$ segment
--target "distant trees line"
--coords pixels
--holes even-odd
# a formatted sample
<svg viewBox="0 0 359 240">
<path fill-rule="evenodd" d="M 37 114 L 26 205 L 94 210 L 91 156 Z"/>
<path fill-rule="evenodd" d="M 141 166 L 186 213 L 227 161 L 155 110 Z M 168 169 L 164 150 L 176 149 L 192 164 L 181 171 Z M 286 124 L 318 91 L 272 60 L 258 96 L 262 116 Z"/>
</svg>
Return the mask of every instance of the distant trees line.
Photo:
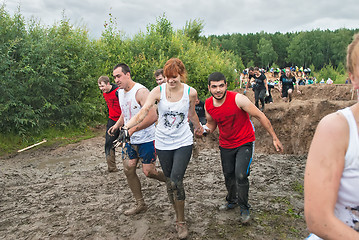
<svg viewBox="0 0 359 240">
<path fill-rule="evenodd" d="M 282 68 L 288 66 L 301 66 L 305 67 L 314 66 L 317 70 L 321 69 L 327 65 L 331 65 L 335 68 L 344 64 L 346 53 L 346 48 L 352 40 L 353 35 L 359 31 L 359 29 L 350 30 L 348 29 L 339 29 L 334 31 L 326 30 L 315 30 L 302 32 L 284 33 L 277 32 L 273 34 L 263 32 L 257 33 L 242 34 L 236 33 L 217 36 L 217 35 L 210 36 L 206 38 L 202 38 L 203 43 L 219 47 L 223 50 L 230 51 L 241 57 L 242 62 L 246 66 L 254 66 L 265 67 L 274 65 Z"/>
</svg>

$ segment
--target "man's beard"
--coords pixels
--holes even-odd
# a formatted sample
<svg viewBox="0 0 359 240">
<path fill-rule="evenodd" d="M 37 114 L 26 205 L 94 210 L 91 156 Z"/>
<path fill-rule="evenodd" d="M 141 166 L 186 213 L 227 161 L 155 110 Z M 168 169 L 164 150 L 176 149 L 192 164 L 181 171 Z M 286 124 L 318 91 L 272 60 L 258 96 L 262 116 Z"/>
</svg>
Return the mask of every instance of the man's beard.
<svg viewBox="0 0 359 240">
<path fill-rule="evenodd" d="M 211 91 L 211 93 L 212 97 L 216 99 L 217 100 L 222 100 L 226 95 L 227 90 L 226 89 L 222 97 L 218 98 L 213 95 Z"/>
</svg>

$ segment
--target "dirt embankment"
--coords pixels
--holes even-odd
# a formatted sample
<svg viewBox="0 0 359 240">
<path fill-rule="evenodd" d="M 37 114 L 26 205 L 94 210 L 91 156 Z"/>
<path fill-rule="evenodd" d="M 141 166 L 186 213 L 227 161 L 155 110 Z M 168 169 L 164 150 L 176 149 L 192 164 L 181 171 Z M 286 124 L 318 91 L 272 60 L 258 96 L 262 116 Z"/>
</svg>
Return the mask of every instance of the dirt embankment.
<svg viewBox="0 0 359 240">
<path fill-rule="evenodd" d="M 174 224 L 174 212 L 167 198 L 165 184 L 145 177 L 140 168 L 137 170 L 142 186 L 144 198 L 149 206 L 148 212 L 127 218 L 123 212 L 134 203 L 123 172 L 122 165 L 118 164 L 121 172 L 107 174 L 104 154 L 104 129 L 98 137 L 58 148 L 35 148 L 22 153 L 0 158 L 0 239 L 152 239 L 177 239 Z M 273 91 L 274 103 L 266 106 L 265 111 L 285 149 L 285 154 L 275 154 L 270 137 L 255 119 L 253 121 L 256 128 L 256 150 L 251 168 L 249 200 L 251 207 L 252 223 L 246 227 L 239 223 L 239 209 L 226 212 L 219 211 L 218 206 L 224 201 L 226 193 L 218 148 L 218 132 L 196 142 L 196 151 L 189 164 L 184 181 L 186 192 L 186 215 L 189 228 L 189 239 L 304 239 L 308 234 L 303 215 L 303 179 L 306 155 L 318 121 L 325 115 L 352 104 L 350 86 L 343 85 L 304 86 L 301 95 L 295 94 L 293 102 L 283 103 L 278 92 Z M 248 97 L 253 101 L 253 93 L 249 90 Z M 121 155 L 118 151 L 117 159 L 120 164 Z"/>
</svg>

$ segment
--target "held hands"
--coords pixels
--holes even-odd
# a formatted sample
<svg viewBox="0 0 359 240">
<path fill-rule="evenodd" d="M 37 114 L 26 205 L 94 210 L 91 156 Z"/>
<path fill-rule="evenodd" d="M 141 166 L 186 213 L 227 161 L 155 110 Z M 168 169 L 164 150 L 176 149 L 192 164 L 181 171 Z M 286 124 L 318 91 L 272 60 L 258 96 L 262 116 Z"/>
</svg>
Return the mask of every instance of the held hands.
<svg viewBox="0 0 359 240">
<path fill-rule="evenodd" d="M 118 138 L 114 141 L 113 142 L 113 148 L 115 148 L 121 145 L 123 148 L 125 145 L 125 143 L 130 142 L 130 134 L 128 129 L 123 127 L 120 130 Z"/>
<path fill-rule="evenodd" d="M 266 92 L 266 96 L 268 97 L 269 96 L 269 92 L 267 90 Z"/>
</svg>

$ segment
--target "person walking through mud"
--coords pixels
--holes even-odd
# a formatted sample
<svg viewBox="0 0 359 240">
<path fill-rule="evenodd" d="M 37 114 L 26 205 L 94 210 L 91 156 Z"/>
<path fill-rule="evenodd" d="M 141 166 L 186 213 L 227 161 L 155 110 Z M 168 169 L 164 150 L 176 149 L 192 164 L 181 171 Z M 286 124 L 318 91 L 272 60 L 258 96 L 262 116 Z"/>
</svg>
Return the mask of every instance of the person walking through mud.
<svg viewBox="0 0 359 240">
<path fill-rule="evenodd" d="M 245 96 L 239 93 L 227 91 L 227 84 L 225 76 L 219 72 L 214 72 L 208 76 L 208 89 L 212 96 L 206 100 L 205 105 L 207 124 L 203 127 L 209 133 L 213 132 L 218 126 L 219 130 L 219 144 L 222 168 L 228 193 L 226 197 L 226 203 L 219 208 L 222 210 L 228 210 L 240 206 L 240 222 L 247 223 L 250 219 L 250 206 L 248 202 L 249 181 L 250 167 L 253 155 L 255 137 L 254 128 L 250 120 L 249 115 L 256 118 L 272 137 L 275 148 L 277 152 L 283 152 L 283 147 L 276 135 L 268 118 Z"/>
<path fill-rule="evenodd" d="M 259 101 L 261 102 L 261 106 L 260 110 L 263 112 L 264 111 L 265 101 L 265 97 L 270 95 L 269 94 L 266 76 L 261 72 L 260 71 L 258 67 L 255 67 L 253 77 L 255 81 L 255 84 L 253 85 L 253 89 L 255 96 L 255 105 L 259 110 Z M 247 89 L 249 86 L 247 83 Z M 249 83 L 250 81 L 247 82 Z"/>
<path fill-rule="evenodd" d="M 130 130 L 142 122 L 156 103 L 159 115 L 158 123 L 156 127 L 156 134 L 155 145 L 162 169 L 166 177 L 166 182 L 168 197 L 175 210 L 176 218 L 176 229 L 180 239 L 186 238 L 188 234 L 188 229 L 186 223 L 184 214 L 185 198 L 185 191 L 183 181 L 186 169 L 191 157 L 193 142 L 193 135 L 189 127 L 188 118 L 193 124 L 197 135 L 202 135 L 203 130 L 195 110 L 195 104 L 197 97 L 197 91 L 184 83 L 187 79 L 187 73 L 183 62 L 177 58 L 171 58 L 166 63 L 164 67 L 164 75 L 168 82 L 154 88 L 150 93 L 141 111 L 125 124 L 124 128 Z"/>
<path fill-rule="evenodd" d="M 299 95 L 301 93 L 299 89 L 298 84 L 294 84 L 296 83 L 296 79 L 291 70 L 290 67 L 286 67 L 285 70 L 285 74 L 281 75 L 280 80 L 280 86 L 282 93 L 282 99 L 286 102 L 291 102 L 294 89 L 294 85 L 296 86 L 296 88 Z"/>
<path fill-rule="evenodd" d="M 105 144 L 105 154 L 108 167 L 108 172 L 117 172 L 119 171 L 116 165 L 115 156 L 115 149 L 112 148 L 113 144 L 112 145 L 113 141 L 117 139 L 119 132 L 117 131 L 111 136 L 108 132 L 109 128 L 113 126 L 121 116 L 121 110 L 119 105 L 118 94 L 117 90 L 119 89 L 117 85 L 110 83 L 109 77 L 105 76 L 100 76 L 98 80 L 98 86 L 102 93 L 107 105 L 109 114 L 107 123 L 106 127 Z"/>
<path fill-rule="evenodd" d="M 151 108 L 143 122 L 134 128 L 130 129 L 126 132 L 130 137 L 130 143 L 126 143 L 122 152 L 124 172 L 126 176 L 128 184 L 135 199 L 136 203 L 134 207 L 124 212 L 125 215 L 131 215 L 146 211 L 147 210 L 147 206 L 144 201 L 140 181 L 136 172 L 136 166 L 140 157 L 142 160 L 142 169 L 146 177 L 154 178 L 160 181 L 165 182 L 166 179 L 162 171 L 157 171 L 155 163 L 156 159 L 156 154 L 154 146 L 155 130 L 155 123 L 157 119 L 156 109 Z M 113 70 L 113 74 L 116 83 L 119 87 L 119 101 L 122 113 L 120 119 L 107 131 L 110 135 L 114 134 L 122 125 L 127 123 L 131 117 L 138 113 L 144 104 L 149 93 L 148 89 L 142 85 L 133 81 L 131 78 L 130 68 L 126 64 L 122 63 L 115 66 Z"/>
<path fill-rule="evenodd" d="M 312 234 L 306 239 L 344 239 L 348 240 L 355 239 L 359 239 L 359 193 L 358 189 L 359 177 L 359 104 L 358 102 L 351 106 L 326 116 L 319 122 L 310 147 L 308 154 L 304 179 L 304 210 L 306 222 L 309 230 Z M 359 92 L 359 34 L 356 34 L 352 42 L 347 49 L 347 69 L 354 89 Z"/>
<path fill-rule="evenodd" d="M 163 69 L 159 69 L 155 71 L 154 76 L 156 80 L 156 82 L 158 85 L 162 85 L 161 84 L 166 82 L 166 79 L 163 74 Z"/>
</svg>

